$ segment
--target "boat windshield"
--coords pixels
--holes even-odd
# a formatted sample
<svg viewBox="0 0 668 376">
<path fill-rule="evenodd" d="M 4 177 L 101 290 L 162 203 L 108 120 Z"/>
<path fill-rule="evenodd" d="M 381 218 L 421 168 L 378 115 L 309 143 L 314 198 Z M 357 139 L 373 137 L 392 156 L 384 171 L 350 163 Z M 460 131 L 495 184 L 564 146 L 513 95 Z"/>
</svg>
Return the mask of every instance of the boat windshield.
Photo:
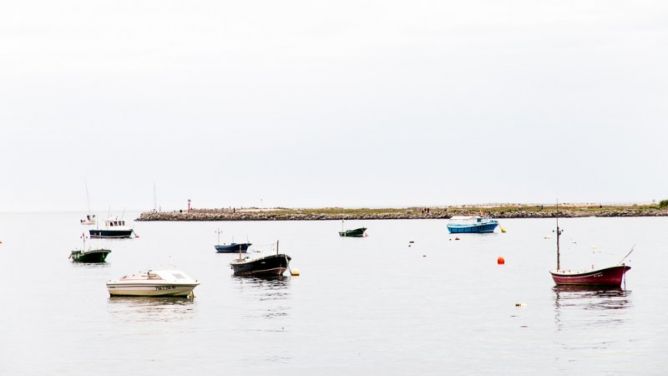
<svg viewBox="0 0 668 376">
<path fill-rule="evenodd" d="M 148 272 L 147 275 L 149 280 L 162 280 L 163 278 L 157 274 L 150 272 Z"/>
</svg>

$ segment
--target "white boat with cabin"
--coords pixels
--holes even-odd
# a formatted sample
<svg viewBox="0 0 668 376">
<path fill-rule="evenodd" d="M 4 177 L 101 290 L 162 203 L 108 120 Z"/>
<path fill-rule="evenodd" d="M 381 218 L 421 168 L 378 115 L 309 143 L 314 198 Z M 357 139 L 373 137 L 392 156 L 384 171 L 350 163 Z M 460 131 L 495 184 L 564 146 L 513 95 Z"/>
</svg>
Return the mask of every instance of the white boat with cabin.
<svg viewBox="0 0 668 376">
<path fill-rule="evenodd" d="M 90 229 L 89 232 L 91 238 L 131 238 L 134 231 L 133 229 L 127 226 L 125 220 L 116 217 L 112 218 L 108 218 L 105 222 L 104 228 L 98 227 L 94 229 Z"/>
<path fill-rule="evenodd" d="M 200 283 L 180 270 L 148 270 L 148 271 L 124 276 L 117 280 L 107 282 L 106 285 L 110 296 L 133 296 L 156 297 L 188 297 L 192 296 L 194 288 Z"/>
</svg>

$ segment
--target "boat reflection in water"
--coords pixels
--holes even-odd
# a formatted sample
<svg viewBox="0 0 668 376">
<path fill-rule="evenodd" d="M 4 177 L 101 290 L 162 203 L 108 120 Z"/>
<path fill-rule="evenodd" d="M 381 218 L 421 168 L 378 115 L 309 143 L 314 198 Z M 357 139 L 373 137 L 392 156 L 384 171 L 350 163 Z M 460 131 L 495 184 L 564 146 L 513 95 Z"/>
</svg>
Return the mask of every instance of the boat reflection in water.
<svg viewBox="0 0 668 376">
<path fill-rule="evenodd" d="M 257 277 L 231 276 L 237 283 L 237 289 L 244 299 L 248 300 L 247 307 L 256 307 L 255 311 L 247 312 L 252 316 L 265 319 L 272 319 L 286 317 L 290 308 L 288 301 L 290 297 L 289 291 L 291 278 L 282 276 L 266 277 L 261 278 Z"/>
<path fill-rule="evenodd" d="M 196 304 L 195 300 L 184 297 L 130 297 L 112 296 L 108 298 L 108 309 L 112 316 L 125 321 L 136 322 L 168 322 L 189 319 L 194 316 Z"/>
<path fill-rule="evenodd" d="M 609 289 L 581 286 L 553 286 L 555 301 L 555 322 L 558 331 L 569 329 L 585 329 L 592 326 L 604 327 L 612 324 L 625 322 L 625 310 L 631 306 L 631 291 L 620 288 Z"/>
</svg>

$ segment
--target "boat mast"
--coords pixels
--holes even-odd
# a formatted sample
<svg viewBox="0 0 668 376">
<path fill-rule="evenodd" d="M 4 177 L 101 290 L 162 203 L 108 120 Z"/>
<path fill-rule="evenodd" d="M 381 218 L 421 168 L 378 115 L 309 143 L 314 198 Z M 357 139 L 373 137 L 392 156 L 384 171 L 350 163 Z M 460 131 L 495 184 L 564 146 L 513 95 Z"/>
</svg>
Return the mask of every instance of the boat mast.
<svg viewBox="0 0 668 376">
<path fill-rule="evenodd" d="M 556 236 L 557 256 L 557 266 L 556 270 L 559 271 L 560 269 L 560 236 L 562 232 L 559 226 L 559 223 L 558 200 L 556 206 L 557 211 L 556 216 Z"/>
<path fill-rule="evenodd" d="M 157 212 L 157 197 L 156 184 L 157 183 L 153 182 L 153 207 L 154 205 L 153 211 L 156 212 Z"/>
<path fill-rule="evenodd" d="M 86 201 L 87 199 L 87 214 L 91 214 L 90 203 L 89 192 L 87 184 L 87 180 L 86 182 L 85 180 Z"/>
</svg>

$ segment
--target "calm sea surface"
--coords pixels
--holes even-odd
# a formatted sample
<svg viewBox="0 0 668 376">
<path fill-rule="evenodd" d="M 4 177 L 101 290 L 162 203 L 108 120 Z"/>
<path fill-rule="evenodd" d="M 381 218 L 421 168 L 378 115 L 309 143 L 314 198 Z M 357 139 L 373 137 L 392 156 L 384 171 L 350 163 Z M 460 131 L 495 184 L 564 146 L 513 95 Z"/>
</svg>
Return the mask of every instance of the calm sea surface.
<svg viewBox="0 0 668 376">
<path fill-rule="evenodd" d="M 668 375 L 668 218 L 563 219 L 563 263 L 566 268 L 583 269 L 617 263 L 635 243 L 624 291 L 555 292 L 548 270 L 555 266 L 554 220 L 502 220 L 506 234 L 460 235 L 459 242 L 446 232 L 444 220 L 349 221 L 346 227 L 368 226 L 368 238 L 338 238 L 339 222 L 134 222 L 139 239 L 94 242 L 113 249 L 105 266 L 79 265 L 68 262 L 69 250 L 80 246 L 80 213 L 45 213 L 41 214 L 0 214 L 0 375 L 261 375 L 426 374 L 519 375 Z M 281 251 L 293 256 L 292 266 L 301 270 L 301 276 L 272 281 L 232 277 L 228 263 L 234 255 L 216 254 L 213 247 L 220 226 L 223 241 L 248 239 L 262 249 L 271 249 L 271 242 L 280 239 Z M 176 299 L 108 298 L 105 281 L 148 268 L 179 268 L 200 281 L 194 301 Z M 497 256 L 504 256 L 507 265 L 497 266 Z"/>
</svg>

